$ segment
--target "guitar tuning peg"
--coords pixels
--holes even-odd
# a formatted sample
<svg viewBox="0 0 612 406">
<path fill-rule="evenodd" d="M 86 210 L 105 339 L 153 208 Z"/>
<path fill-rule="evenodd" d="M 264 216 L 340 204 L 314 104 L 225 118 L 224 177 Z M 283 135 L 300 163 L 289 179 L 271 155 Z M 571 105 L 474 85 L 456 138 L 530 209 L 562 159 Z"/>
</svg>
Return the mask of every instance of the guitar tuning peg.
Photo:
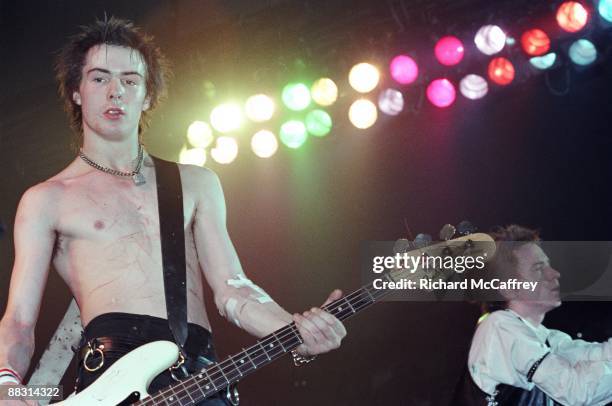
<svg viewBox="0 0 612 406">
<path fill-rule="evenodd" d="M 452 239 L 456 232 L 456 228 L 452 225 L 451 224 L 447 224 L 442 227 L 442 228 L 439 233 L 440 240 L 447 241 L 451 239 Z"/>
<path fill-rule="evenodd" d="M 424 246 L 429 245 L 432 241 L 432 237 L 428 234 L 418 233 L 414 241 L 416 245 L 420 246 Z"/>
<path fill-rule="evenodd" d="M 402 253 L 410 251 L 410 246 L 411 244 L 409 240 L 405 239 L 401 238 L 403 239 L 398 239 L 395 243 L 393 248 L 393 252 L 396 254 L 398 253 Z"/>
<path fill-rule="evenodd" d="M 457 227 L 457 230 L 460 235 L 468 235 L 474 233 L 477 229 L 472 223 L 466 220 L 464 220 L 459 223 Z"/>
</svg>

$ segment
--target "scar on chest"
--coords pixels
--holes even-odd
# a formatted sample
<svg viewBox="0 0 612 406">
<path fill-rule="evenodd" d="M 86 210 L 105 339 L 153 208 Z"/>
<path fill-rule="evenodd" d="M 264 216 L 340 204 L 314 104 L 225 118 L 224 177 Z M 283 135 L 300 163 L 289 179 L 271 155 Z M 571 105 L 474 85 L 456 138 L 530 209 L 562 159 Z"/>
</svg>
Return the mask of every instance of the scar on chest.
<svg viewBox="0 0 612 406">
<path fill-rule="evenodd" d="M 101 220 L 96 220 L 94 224 L 94 228 L 97 230 L 101 230 L 105 228 L 105 223 Z"/>
</svg>

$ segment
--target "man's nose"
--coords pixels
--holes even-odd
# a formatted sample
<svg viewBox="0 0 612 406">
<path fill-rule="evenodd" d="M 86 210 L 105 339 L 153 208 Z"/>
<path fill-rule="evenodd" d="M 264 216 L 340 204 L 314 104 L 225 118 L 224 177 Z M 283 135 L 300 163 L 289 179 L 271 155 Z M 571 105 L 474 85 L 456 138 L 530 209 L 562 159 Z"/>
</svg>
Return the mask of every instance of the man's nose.
<svg viewBox="0 0 612 406">
<path fill-rule="evenodd" d="M 561 273 L 552 267 L 550 265 L 547 270 L 549 280 L 553 280 L 557 279 L 557 280 L 561 278 Z"/>
<path fill-rule="evenodd" d="M 112 78 L 110 82 L 109 91 L 109 97 L 111 100 L 114 99 L 121 99 L 124 93 L 125 93 L 125 89 L 120 79 L 116 78 Z"/>
</svg>

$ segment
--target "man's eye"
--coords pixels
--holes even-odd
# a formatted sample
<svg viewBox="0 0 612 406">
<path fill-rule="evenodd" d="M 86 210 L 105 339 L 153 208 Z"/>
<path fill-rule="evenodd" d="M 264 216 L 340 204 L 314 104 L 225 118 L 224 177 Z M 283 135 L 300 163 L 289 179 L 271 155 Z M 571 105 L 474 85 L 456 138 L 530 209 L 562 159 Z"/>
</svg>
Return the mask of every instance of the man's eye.
<svg viewBox="0 0 612 406">
<path fill-rule="evenodd" d="M 94 77 L 93 80 L 94 82 L 99 83 L 103 83 L 105 80 L 105 78 L 99 77 Z"/>
</svg>

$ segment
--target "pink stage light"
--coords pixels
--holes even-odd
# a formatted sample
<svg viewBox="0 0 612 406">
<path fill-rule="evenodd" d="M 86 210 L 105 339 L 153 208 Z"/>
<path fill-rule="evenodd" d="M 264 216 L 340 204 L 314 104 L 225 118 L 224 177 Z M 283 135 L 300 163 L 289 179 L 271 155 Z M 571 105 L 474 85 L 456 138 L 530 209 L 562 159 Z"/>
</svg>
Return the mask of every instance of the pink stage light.
<svg viewBox="0 0 612 406">
<path fill-rule="evenodd" d="M 464 47 L 461 41 L 457 38 L 453 36 L 445 36 L 438 41 L 435 47 L 435 53 L 436 57 L 441 64 L 448 66 L 456 65 L 463 59 L 464 53 Z"/>
<path fill-rule="evenodd" d="M 456 91 L 454 86 L 446 77 L 441 79 L 437 79 L 431 82 L 427 88 L 427 96 L 430 102 L 434 105 L 438 107 L 446 107 L 451 105 L 455 101 L 456 95 Z"/>
<path fill-rule="evenodd" d="M 399 55 L 394 57 L 390 64 L 390 73 L 393 79 L 397 82 L 401 84 L 409 84 L 415 81 L 418 75 L 418 67 L 415 61 L 410 57 L 406 55 Z"/>
</svg>

